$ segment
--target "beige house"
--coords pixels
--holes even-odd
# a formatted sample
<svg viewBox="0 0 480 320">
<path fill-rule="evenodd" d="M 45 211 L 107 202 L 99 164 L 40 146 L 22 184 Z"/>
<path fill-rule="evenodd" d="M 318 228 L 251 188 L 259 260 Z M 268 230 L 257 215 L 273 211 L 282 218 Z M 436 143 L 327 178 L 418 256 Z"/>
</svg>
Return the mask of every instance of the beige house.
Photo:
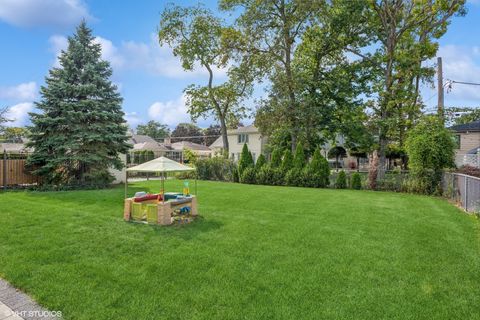
<svg viewBox="0 0 480 320">
<path fill-rule="evenodd" d="M 459 167 L 463 165 L 469 165 L 477 167 L 480 167 L 480 120 L 450 127 L 450 130 L 454 131 L 457 145 L 457 148 L 455 158 L 455 164 Z"/>
<path fill-rule="evenodd" d="M 254 161 L 258 158 L 260 154 L 265 154 L 265 149 L 267 141 L 266 137 L 262 136 L 258 129 L 253 125 L 242 127 L 232 130 L 228 130 L 229 157 L 235 161 L 239 161 L 242 150 L 244 144 L 247 144 L 248 148 L 252 154 Z M 222 137 L 219 137 L 210 147 L 214 154 L 221 154 L 223 148 L 223 144 Z"/>
<path fill-rule="evenodd" d="M 210 158 L 212 154 L 212 150 L 208 147 L 204 145 L 199 144 L 187 141 L 181 141 L 179 142 L 171 143 L 170 148 L 174 150 L 182 152 L 187 149 L 191 151 L 195 154 L 200 158 L 202 159 L 206 158 Z"/>
</svg>

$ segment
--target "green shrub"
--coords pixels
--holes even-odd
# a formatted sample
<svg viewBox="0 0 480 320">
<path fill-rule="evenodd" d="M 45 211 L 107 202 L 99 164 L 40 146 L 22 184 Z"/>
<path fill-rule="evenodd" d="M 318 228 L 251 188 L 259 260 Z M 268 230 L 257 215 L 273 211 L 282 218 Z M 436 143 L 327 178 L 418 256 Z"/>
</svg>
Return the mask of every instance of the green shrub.
<svg viewBox="0 0 480 320">
<path fill-rule="evenodd" d="M 407 178 L 403 182 L 401 191 L 405 191 L 411 193 L 427 194 L 426 195 L 432 194 L 441 195 L 442 193 L 441 187 L 439 181 L 441 181 L 442 175 L 442 171 L 424 170 L 417 170 L 412 171 Z"/>
<path fill-rule="evenodd" d="M 362 186 L 361 183 L 361 177 L 359 173 L 357 172 L 355 172 L 351 177 L 351 188 L 353 189 L 360 190 Z"/>
<path fill-rule="evenodd" d="M 289 170 L 293 168 L 293 157 L 291 152 L 288 148 L 287 150 L 285 150 L 282 161 L 281 168 L 285 173 L 289 171 Z"/>
<path fill-rule="evenodd" d="M 319 180 L 318 183 L 319 183 L 318 187 L 328 187 L 329 185 L 330 168 L 328 162 L 321 154 L 319 149 L 317 148 L 314 153 L 311 161 L 309 165 L 310 169 L 314 172 L 314 175 L 318 175 L 318 177 L 314 178 Z"/>
<path fill-rule="evenodd" d="M 266 185 L 284 185 L 284 178 L 283 171 L 279 168 L 274 168 L 269 164 L 267 164 L 263 166 L 257 171 L 256 172 L 256 182 L 257 184 Z"/>
<path fill-rule="evenodd" d="M 261 168 L 266 164 L 266 160 L 264 155 L 262 154 L 261 153 L 257 160 L 255 166 L 255 168 L 257 171 Z"/>
<path fill-rule="evenodd" d="M 260 169 L 256 170 L 256 182 L 257 184 L 266 185 L 274 185 L 273 177 L 274 173 L 274 168 L 267 164 L 267 165 L 262 166 Z"/>
<path fill-rule="evenodd" d="M 248 149 L 248 148 L 247 144 L 243 144 L 242 152 L 240 158 L 238 162 L 238 167 L 239 175 L 241 178 L 243 171 L 247 168 L 253 168 L 254 166 L 254 162 L 252 156 L 252 155 Z"/>
<path fill-rule="evenodd" d="M 236 167 L 232 160 L 221 157 L 211 157 L 213 158 L 201 159 L 196 160 L 196 168 L 197 174 L 199 179 L 204 180 L 229 181 L 233 181 L 235 171 Z"/>
<path fill-rule="evenodd" d="M 441 173 L 444 168 L 454 167 L 455 143 L 451 131 L 444 127 L 443 123 L 435 116 L 424 116 L 421 120 L 409 133 L 406 140 L 406 149 L 409 159 L 409 166 L 413 175 L 407 184 L 409 190 L 416 190 L 420 193 L 433 193 L 438 191 L 441 186 Z"/>
<path fill-rule="evenodd" d="M 338 189 L 345 189 L 347 186 L 347 179 L 345 171 L 344 172 L 343 170 L 338 173 L 337 178 L 335 182 L 335 187 Z"/>
<path fill-rule="evenodd" d="M 239 178 L 238 167 L 234 166 L 236 167 L 234 168 L 232 174 L 233 172 L 233 176 L 232 178 L 233 182 L 238 183 L 240 179 Z"/>
<path fill-rule="evenodd" d="M 301 143 L 298 143 L 296 147 L 295 154 L 293 160 L 293 167 L 299 169 L 303 169 L 305 165 L 306 161 L 303 147 Z"/>
<path fill-rule="evenodd" d="M 246 167 L 240 177 L 240 182 L 246 184 L 255 184 L 256 180 L 256 176 L 255 169 L 251 167 Z"/>
<path fill-rule="evenodd" d="M 277 168 L 281 167 L 282 161 L 282 152 L 280 148 L 275 148 L 272 153 L 270 163 L 272 168 Z"/>
<path fill-rule="evenodd" d="M 288 171 L 287 172 L 285 176 L 285 184 L 289 186 L 303 186 L 304 184 L 304 174 L 303 170 L 297 168 L 293 168 Z"/>
<path fill-rule="evenodd" d="M 176 174 L 175 175 L 176 178 L 182 180 L 191 180 L 196 178 L 196 172 L 194 171 L 183 171 L 185 172 L 180 172 Z"/>
<path fill-rule="evenodd" d="M 303 171 L 303 186 L 308 187 L 315 187 L 313 188 L 325 187 L 325 180 L 322 175 L 315 170 L 310 166 L 307 166 Z"/>
</svg>

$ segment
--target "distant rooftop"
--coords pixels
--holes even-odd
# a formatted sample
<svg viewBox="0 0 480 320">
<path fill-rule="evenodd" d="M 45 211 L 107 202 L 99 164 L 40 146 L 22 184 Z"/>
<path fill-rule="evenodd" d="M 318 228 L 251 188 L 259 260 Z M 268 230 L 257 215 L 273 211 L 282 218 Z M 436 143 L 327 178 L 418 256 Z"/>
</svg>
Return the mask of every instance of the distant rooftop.
<svg viewBox="0 0 480 320">
<path fill-rule="evenodd" d="M 480 131 L 480 120 L 479 120 L 468 123 L 457 125 L 455 125 L 449 128 L 450 129 L 457 132 L 475 132 Z"/>
<path fill-rule="evenodd" d="M 180 150 L 187 149 L 201 151 L 210 151 L 210 148 L 204 145 L 199 144 L 187 141 L 179 141 L 181 142 L 176 142 L 171 144 L 171 147 L 176 150 Z"/>
<path fill-rule="evenodd" d="M 248 133 L 257 133 L 260 131 L 253 125 L 249 125 L 247 126 L 239 127 L 236 129 L 234 129 L 228 130 L 228 134 Z"/>
</svg>

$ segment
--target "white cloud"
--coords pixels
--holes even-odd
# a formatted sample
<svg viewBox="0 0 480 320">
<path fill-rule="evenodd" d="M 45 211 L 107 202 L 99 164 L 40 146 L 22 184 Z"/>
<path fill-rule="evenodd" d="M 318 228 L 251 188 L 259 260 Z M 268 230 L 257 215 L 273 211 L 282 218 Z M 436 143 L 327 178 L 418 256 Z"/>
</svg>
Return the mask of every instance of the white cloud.
<svg viewBox="0 0 480 320">
<path fill-rule="evenodd" d="M 27 124 L 29 120 L 28 112 L 30 112 L 33 110 L 34 106 L 32 102 L 23 102 L 10 107 L 9 111 L 7 114 L 7 119 L 13 120 L 10 122 L 8 122 L 4 125 L 11 127 L 23 126 Z"/>
<path fill-rule="evenodd" d="M 449 80 L 480 83 L 480 60 L 475 57 L 478 53 L 478 48 L 474 47 L 465 47 L 450 45 L 439 48 L 438 56 L 442 56 L 444 80 Z M 448 98 L 455 98 L 465 100 L 474 100 L 478 101 L 480 98 L 480 91 L 478 86 L 465 85 L 457 84 L 453 84 L 451 91 L 447 93 Z"/>
<path fill-rule="evenodd" d="M 128 125 L 132 128 L 136 128 L 139 124 L 143 122 L 143 121 L 137 113 L 138 112 L 126 112 L 124 117 Z"/>
<path fill-rule="evenodd" d="M 81 0 L 0 0 L 0 19 L 8 23 L 16 26 L 25 27 L 48 26 L 49 27 L 68 27 L 77 24 L 82 18 L 89 19 L 93 19 L 85 3 Z"/>
<path fill-rule="evenodd" d="M 187 108 L 185 104 L 186 100 L 185 95 L 181 95 L 178 99 L 174 100 L 170 100 L 166 102 L 155 102 L 149 107 L 148 112 L 150 119 L 155 120 L 172 127 L 182 122 L 190 122 L 190 117 L 187 112 Z"/>
<path fill-rule="evenodd" d="M 125 61 L 124 57 L 120 54 L 118 49 L 110 40 L 100 37 L 96 37 L 95 42 L 100 44 L 102 48 L 102 59 L 110 62 L 111 65 L 114 69 L 121 68 L 125 65 Z"/>
<path fill-rule="evenodd" d="M 102 59 L 109 61 L 115 71 L 125 71 L 140 70 L 155 75 L 171 78 L 185 78 L 203 76 L 207 76 L 207 71 L 200 66 L 196 66 L 195 70 L 190 72 L 184 71 L 179 58 L 174 56 L 171 48 L 167 46 L 160 46 L 156 40 L 156 36 L 152 35 L 149 43 L 130 41 L 124 41 L 119 45 L 115 45 L 111 40 L 98 36 L 94 40 L 102 46 Z M 65 36 L 58 35 L 50 36 L 50 51 L 54 53 L 57 58 L 53 66 L 59 67 L 58 57 L 62 50 L 67 48 L 68 42 Z M 227 69 L 212 68 L 216 79 L 225 77 Z"/>
<path fill-rule="evenodd" d="M 36 82 L 28 82 L 26 83 L 22 83 L 16 86 L 12 86 L 0 87 L 0 99 L 12 100 L 17 101 L 34 100 L 36 96 L 37 92 L 37 86 Z"/>
</svg>

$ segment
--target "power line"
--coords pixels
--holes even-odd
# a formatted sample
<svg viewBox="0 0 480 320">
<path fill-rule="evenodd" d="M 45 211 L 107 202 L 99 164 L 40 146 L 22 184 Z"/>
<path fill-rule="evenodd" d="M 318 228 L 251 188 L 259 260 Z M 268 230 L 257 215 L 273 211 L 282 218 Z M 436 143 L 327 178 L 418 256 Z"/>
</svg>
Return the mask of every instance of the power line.
<svg viewBox="0 0 480 320">
<path fill-rule="evenodd" d="M 453 80 L 449 80 L 450 83 L 455 83 L 459 84 L 472 85 L 480 86 L 480 83 L 469 82 L 457 81 Z"/>
</svg>

